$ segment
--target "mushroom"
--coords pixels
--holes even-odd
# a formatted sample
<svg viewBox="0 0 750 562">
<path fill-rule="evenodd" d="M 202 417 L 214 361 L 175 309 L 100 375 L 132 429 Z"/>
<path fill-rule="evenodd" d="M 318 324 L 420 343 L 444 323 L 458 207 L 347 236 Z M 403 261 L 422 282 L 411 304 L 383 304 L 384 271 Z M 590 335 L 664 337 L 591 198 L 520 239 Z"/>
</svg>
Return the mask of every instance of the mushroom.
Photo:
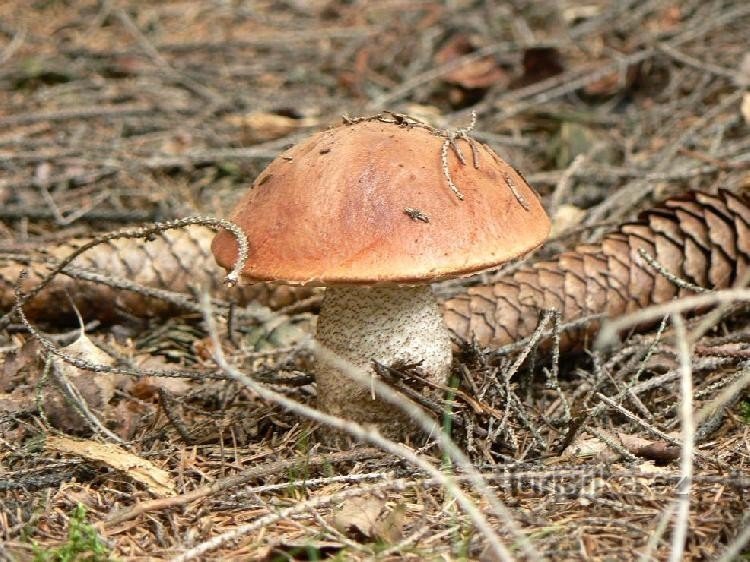
<svg viewBox="0 0 750 562">
<path fill-rule="evenodd" d="M 345 121 L 343 125 L 319 133 L 282 153 L 261 173 L 230 217 L 248 236 L 249 254 L 242 276 L 243 280 L 326 286 L 317 325 L 317 342 L 376 376 L 373 361 L 386 366 L 417 365 L 423 377 L 438 386 L 446 383 L 452 360 L 452 343 L 429 283 L 481 271 L 520 256 L 539 246 L 549 234 L 550 222 L 535 192 L 518 172 L 486 146 L 478 144 L 463 132 L 452 135 L 389 113 L 372 118 Z M 315 367 L 318 407 L 323 411 L 365 424 L 374 424 L 386 437 L 401 438 L 411 429 L 402 415 L 321 357 Z M 216 235 L 212 247 L 217 262 L 228 270 L 237 257 L 236 239 L 224 230 Z"/>
</svg>

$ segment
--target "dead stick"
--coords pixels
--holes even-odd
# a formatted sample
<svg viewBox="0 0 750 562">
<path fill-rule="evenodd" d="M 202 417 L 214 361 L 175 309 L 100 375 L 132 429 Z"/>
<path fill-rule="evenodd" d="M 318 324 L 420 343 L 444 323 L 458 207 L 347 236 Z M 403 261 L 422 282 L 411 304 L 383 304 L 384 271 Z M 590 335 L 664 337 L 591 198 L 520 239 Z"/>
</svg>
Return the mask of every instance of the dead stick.
<svg viewBox="0 0 750 562">
<path fill-rule="evenodd" d="M 103 521 L 101 525 L 108 527 L 130 520 L 144 513 L 168 509 L 185 505 L 197 500 L 228 489 L 242 485 L 259 478 L 284 471 L 290 467 L 303 463 L 309 466 L 318 466 L 327 463 L 334 464 L 344 462 L 357 461 L 382 456 L 383 452 L 375 448 L 364 448 L 325 455 L 318 455 L 308 458 L 302 457 L 286 460 L 272 462 L 251 468 L 237 474 L 215 481 L 210 484 L 181 495 L 141 502 L 126 510 L 117 512 Z"/>
</svg>

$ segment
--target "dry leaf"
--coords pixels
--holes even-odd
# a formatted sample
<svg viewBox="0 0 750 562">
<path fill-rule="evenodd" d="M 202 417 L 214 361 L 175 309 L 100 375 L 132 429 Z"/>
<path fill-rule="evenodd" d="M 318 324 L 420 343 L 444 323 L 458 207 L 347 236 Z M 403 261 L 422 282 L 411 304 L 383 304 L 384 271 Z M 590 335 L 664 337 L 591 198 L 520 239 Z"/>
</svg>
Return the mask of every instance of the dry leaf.
<svg viewBox="0 0 750 562">
<path fill-rule="evenodd" d="M 652 441 L 633 435 L 625 434 L 618 431 L 618 437 L 623 445 L 633 454 L 641 458 L 661 464 L 667 464 L 679 458 L 680 452 L 680 448 L 665 441 Z"/>
<path fill-rule="evenodd" d="M 310 118 L 298 119 L 273 113 L 257 112 L 253 112 L 245 115 L 230 115 L 226 119 L 229 123 L 242 129 L 244 140 L 250 143 L 254 143 L 272 140 L 283 137 L 301 127 L 314 125 L 316 121 Z"/>
<path fill-rule="evenodd" d="M 508 81 L 508 75 L 499 65 L 492 54 L 484 57 L 467 62 L 459 67 L 444 74 L 442 80 L 448 83 L 457 85 L 467 89 L 485 89 L 495 84 Z M 445 64 L 476 51 L 476 47 L 467 36 L 458 34 L 452 37 L 435 53 L 435 60 L 437 64 Z"/>
<path fill-rule="evenodd" d="M 122 472 L 134 480 L 144 485 L 150 492 L 159 497 L 170 496 L 176 493 L 175 485 L 167 471 L 159 468 L 147 460 L 125 450 L 117 445 L 77 439 L 56 435 L 48 435 L 45 441 L 45 450 L 78 456 L 88 460 L 102 463 L 114 469 Z"/>
<path fill-rule="evenodd" d="M 598 461 L 605 462 L 610 462 L 616 460 L 618 456 L 599 439 L 595 437 L 590 437 L 582 435 L 577 438 L 567 447 L 562 456 L 567 459 L 574 458 L 591 458 L 596 457 Z"/>
<path fill-rule="evenodd" d="M 130 393 L 137 398 L 143 401 L 157 401 L 159 389 L 163 389 L 175 396 L 181 396 L 187 394 L 193 387 L 186 379 L 166 377 L 157 377 L 145 376 L 136 378 L 128 378 L 124 387 L 125 391 Z M 168 370 L 174 367 L 174 363 L 169 363 L 162 355 L 148 355 L 139 360 L 137 364 L 139 369 L 162 370 Z"/>
<path fill-rule="evenodd" d="M 95 373 L 83 370 L 68 364 L 58 358 L 53 358 L 54 363 L 57 369 L 80 395 L 92 413 L 102 415 L 105 407 L 114 396 L 117 380 L 114 376 L 107 374 Z M 50 388 L 45 392 L 44 407 L 45 413 L 52 426 L 64 431 L 80 435 L 89 433 L 89 426 L 59 388 Z M 112 365 L 113 359 L 95 345 L 86 335 L 82 334 L 76 341 L 62 349 L 66 354 L 98 365 Z"/>
<path fill-rule="evenodd" d="M 575 206 L 565 204 L 559 206 L 554 215 L 552 222 L 552 227 L 551 236 L 555 236 L 579 225 L 582 221 L 586 214 L 586 211 Z"/>
<path fill-rule="evenodd" d="M 437 128 L 446 128 L 447 124 L 439 108 L 434 106 L 414 103 L 410 103 L 405 105 L 404 109 L 406 114 Z"/>
<path fill-rule="evenodd" d="M 619 69 L 603 76 L 600 79 L 590 82 L 584 86 L 583 90 L 586 95 L 593 96 L 611 96 L 623 91 L 629 90 L 635 83 L 639 75 L 641 66 L 640 63 L 629 64 L 625 69 Z"/>
<path fill-rule="evenodd" d="M 401 536 L 402 518 L 402 510 L 388 507 L 385 499 L 371 495 L 360 497 L 356 497 L 346 500 L 334 517 L 334 526 L 343 533 L 356 540 L 369 539 L 378 539 L 387 542 L 394 542 L 400 540 Z"/>
<path fill-rule="evenodd" d="M 662 441 L 655 442 L 635 435 L 619 432 L 615 435 L 607 435 L 614 443 L 618 443 L 632 454 L 642 458 L 648 459 L 662 464 L 666 464 L 679 457 L 679 448 Z M 593 438 L 582 436 L 567 448 L 564 455 L 566 457 L 586 458 L 595 457 L 600 461 L 613 461 L 619 459 L 620 455 L 609 447 L 606 443 L 597 437 Z"/>
<path fill-rule="evenodd" d="M 524 51 L 522 64 L 523 68 L 523 74 L 511 83 L 510 88 L 515 89 L 527 86 L 532 84 L 560 74 L 564 71 L 564 67 L 561 53 L 557 48 L 548 46 L 527 47 Z"/>
</svg>

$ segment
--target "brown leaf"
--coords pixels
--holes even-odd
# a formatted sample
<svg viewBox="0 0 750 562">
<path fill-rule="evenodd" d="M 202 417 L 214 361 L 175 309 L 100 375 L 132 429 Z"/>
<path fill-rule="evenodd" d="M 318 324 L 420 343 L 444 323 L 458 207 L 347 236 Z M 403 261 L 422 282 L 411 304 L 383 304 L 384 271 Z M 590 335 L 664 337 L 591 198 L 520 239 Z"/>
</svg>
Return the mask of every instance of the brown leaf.
<svg viewBox="0 0 750 562">
<path fill-rule="evenodd" d="M 555 47 L 541 46 L 526 48 L 523 55 L 523 74 L 519 79 L 514 81 L 511 88 L 520 88 L 543 80 L 562 73 L 564 69 L 561 53 Z"/>
<path fill-rule="evenodd" d="M 622 433 L 618 433 L 620 440 L 628 449 L 633 454 L 641 458 L 654 461 L 661 465 L 667 464 L 679 458 L 680 454 L 680 447 L 676 446 L 665 441 L 651 441 Z"/>
<path fill-rule="evenodd" d="M 54 358 L 53 362 L 58 371 L 80 395 L 94 415 L 102 416 L 107 405 L 114 396 L 117 378 L 111 375 L 82 370 L 66 363 L 62 359 Z M 44 399 L 44 407 L 45 413 L 51 425 L 65 432 L 81 435 L 89 434 L 88 425 L 70 401 L 60 386 L 47 388 Z M 94 345 L 86 335 L 82 334 L 77 340 L 63 349 L 68 355 L 100 365 L 112 365 L 113 359 L 99 348 Z"/>
<path fill-rule="evenodd" d="M 563 458 L 569 459 L 574 458 L 578 459 L 581 458 L 586 459 L 595 458 L 601 462 L 611 462 L 616 460 L 619 456 L 614 452 L 603 442 L 600 439 L 583 434 L 567 447 L 563 454 Z"/>
<path fill-rule="evenodd" d="M 78 456 L 88 460 L 102 463 L 122 473 L 145 486 L 153 494 L 160 497 L 175 495 L 176 487 L 168 472 L 159 468 L 149 461 L 125 450 L 117 445 L 77 439 L 56 435 L 48 435 L 45 441 L 45 450 Z"/>
<path fill-rule="evenodd" d="M 244 140 L 249 143 L 254 143 L 272 140 L 283 137 L 297 129 L 304 126 L 310 126 L 315 124 L 315 120 L 307 118 L 303 119 L 296 119 L 286 116 L 273 113 L 259 112 L 253 112 L 242 115 L 231 115 L 225 118 L 231 124 L 242 129 Z"/>
<path fill-rule="evenodd" d="M 508 81 L 508 75 L 500 66 L 497 61 L 491 54 L 468 62 L 441 76 L 444 82 L 457 85 L 467 89 L 485 89 L 495 84 Z M 467 36 L 459 34 L 450 38 L 435 54 L 435 62 L 440 65 L 448 63 L 478 50 Z"/>
<path fill-rule="evenodd" d="M 679 448 L 662 441 L 655 442 L 635 435 L 619 432 L 615 435 L 607 435 L 612 442 L 620 444 L 632 454 L 642 458 L 654 461 L 660 464 L 667 464 L 679 457 Z M 586 458 L 595 457 L 601 461 L 615 461 L 621 456 L 609 447 L 606 443 L 597 437 L 580 436 L 565 452 L 566 457 Z"/>
<path fill-rule="evenodd" d="M 616 70 L 608 74 L 597 80 L 591 82 L 584 86 L 583 91 L 586 95 L 593 96 L 603 96 L 603 97 L 615 95 L 619 92 L 628 90 L 633 86 L 637 79 L 640 72 L 640 63 L 628 65 L 624 72 L 620 70 Z"/>
<path fill-rule="evenodd" d="M 140 400 L 157 402 L 159 389 L 167 390 L 172 396 L 181 396 L 189 392 L 192 387 L 186 379 L 166 377 L 152 377 L 149 376 L 136 379 L 129 379 L 126 383 L 124 390 L 130 393 Z M 142 369 L 161 369 L 166 370 L 173 368 L 173 364 L 168 363 L 162 356 L 149 356 L 143 361 L 139 361 L 138 367 Z"/>
<path fill-rule="evenodd" d="M 346 500 L 334 517 L 333 525 L 348 536 L 356 540 L 371 539 L 382 540 L 386 542 L 394 542 L 400 540 L 402 533 L 402 509 L 394 509 L 387 506 L 386 500 L 372 495 L 357 497 Z"/>
</svg>

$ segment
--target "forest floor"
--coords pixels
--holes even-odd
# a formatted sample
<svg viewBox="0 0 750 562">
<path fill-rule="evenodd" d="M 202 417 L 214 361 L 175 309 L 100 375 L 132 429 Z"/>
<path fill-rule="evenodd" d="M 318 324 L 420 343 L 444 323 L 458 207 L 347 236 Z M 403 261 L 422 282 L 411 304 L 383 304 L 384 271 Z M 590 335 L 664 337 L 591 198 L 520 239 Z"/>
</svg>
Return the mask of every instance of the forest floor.
<svg viewBox="0 0 750 562">
<path fill-rule="evenodd" d="M 123 315 L 113 321 L 83 315 L 87 335 L 76 344 L 89 362 L 130 368 L 133 376 L 88 372 L 80 390 L 91 411 L 78 413 L 60 389 L 61 371 L 79 382 L 83 374 L 54 354 L 15 316 L 0 327 L 0 560 L 497 560 L 652 560 L 683 559 L 745 559 L 750 538 L 750 429 L 748 313 L 740 302 L 680 324 L 631 336 L 620 347 L 603 349 L 582 341 L 583 351 L 555 355 L 549 345 L 512 347 L 489 353 L 470 348 L 457 355 L 454 372 L 463 382 L 447 403 L 441 422 L 468 458 L 428 442 L 389 450 L 366 443 L 344 451 L 329 447 L 301 406 L 292 410 L 252 389 L 257 383 L 303 405 L 315 404 L 309 351 L 279 339 L 268 318 L 227 338 L 227 309 L 215 310 L 219 333 L 210 333 L 199 310 L 149 318 Z M 249 184 L 282 149 L 347 117 L 398 111 L 453 131 L 478 118 L 471 134 L 525 173 L 553 218 L 554 238 L 532 258 L 547 257 L 589 241 L 665 198 L 696 189 L 744 193 L 750 185 L 750 4 L 741 0 L 592 0 L 588 2 L 344 0 L 169 1 L 141 0 L 7 0 L 0 3 L 0 261 L 22 260 L 32 251 L 121 228 L 194 215 L 225 217 Z M 34 322 L 53 346 L 70 346 L 79 335 L 75 322 L 60 322 L 54 304 Z M 216 367 L 210 352 L 218 345 L 251 383 Z M 288 309 L 287 319 L 309 324 L 312 312 Z M 472 393 L 495 379 L 499 392 Z M 479 283 L 497 275 L 491 272 L 460 282 Z"/>
</svg>

